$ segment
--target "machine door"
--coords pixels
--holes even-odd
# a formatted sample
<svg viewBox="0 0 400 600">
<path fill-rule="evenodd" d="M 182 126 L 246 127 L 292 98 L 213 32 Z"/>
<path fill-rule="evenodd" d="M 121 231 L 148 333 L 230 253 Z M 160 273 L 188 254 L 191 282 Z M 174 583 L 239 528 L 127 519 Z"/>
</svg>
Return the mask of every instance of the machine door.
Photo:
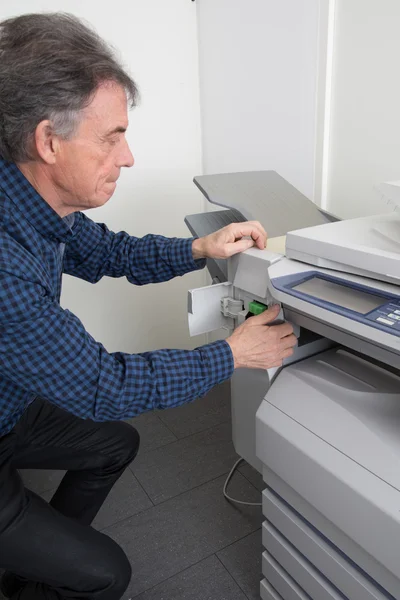
<svg viewBox="0 0 400 600">
<path fill-rule="evenodd" d="M 233 285 L 229 282 L 221 283 L 190 290 L 188 292 L 188 320 L 190 335 L 193 336 L 215 331 L 221 328 L 229 330 L 233 330 L 234 326 L 234 318 L 225 316 L 221 310 L 221 301 L 232 296 Z"/>
</svg>

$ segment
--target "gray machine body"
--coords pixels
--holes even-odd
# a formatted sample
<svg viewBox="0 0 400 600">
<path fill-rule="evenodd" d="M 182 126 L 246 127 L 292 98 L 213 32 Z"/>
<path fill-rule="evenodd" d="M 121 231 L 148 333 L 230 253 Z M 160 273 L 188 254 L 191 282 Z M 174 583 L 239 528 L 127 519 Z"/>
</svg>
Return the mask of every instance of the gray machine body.
<svg viewBox="0 0 400 600">
<path fill-rule="evenodd" d="M 243 302 L 244 309 L 235 321 L 223 318 L 230 329 L 243 321 L 250 301 L 257 300 L 267 304 L 273 300 L 281 302 L 285 318 L 300 326 L 299 346 L 281 371 L 238 370 L 234 374 L 231 387 L 233 436 L 236 451 L 264 475 L 265 487 L 263 494 L 263 543 L 261 597 L 265 600 L 400 600 L 400 371 L 400 345 L 372 328 L 370 333 L 338 316 L 327 319 L 322 310 L 310 307 L 298 300 L 285 306 L 285 294 L 274 293 L 271 274 L 285 275 L 307 268 L 294 261 L 279 262 L 280 258 L 249 251 L 219 269 L 220 288 L 200 296 L 203 302 L 212 297 L 216 307 L 220 298 L 229 293 Z M 334 217 L 321 211 L 274 172 L 202 176 L 194 181 L 210 201 L 234 210 L 222 211 L 224 222 L 245 219 L 259 219 L 273 238 L 291 231 L 335 221 Z M 199 222 L 191 230 L 194 235 L 203 235 L 218 228 L 213 218 L 200 230 L 201 215 L 193 215 Z"/>
<path fill-rule="evenodd" d="M 268 522 L 263 525 L 263 537 L 266 553 L 275 559 L 301 590 L 313 598 L 348 598 L 354 600 L 400 598 L 400 557 L 397 551 L 400 534 L 400 375 L 384 369 L 378 364 L 342 348 L 335 348 L 319 354 L 284 369 L 271 387 L 257 413 L 257 453 L 264 465 L 264 477 L 268 486 L 264 494 L 264 507 Z M 269 580 L 282 577 L 274 562 L 266 560 L 263 564 L 263 573 Z M 277 589 L 282 591 L 287 583 L 281 582 Z"/>
<path fill-rule="evenodd" d="M 275 171 L 250 172 L 196 176 L 193 181 L 211 203 L 226 207 L 226 210 L 186 216 L 185 222 L 193 235 L 199 237 L 209 234 L 231 223 L 257 219 L 267 228 L 269 237 L 279 237 L 294 229 L 337 221 L 337 218 L 321 210 Z M 248 369 L 240 369 L 234 373 L 231 384 L 231 403 L 233 426 L 232 435 L 236 452 L 261 473 L 263 468 L 260 459 L 256 456 L 255 433 L 255 416 L 261 400 L 269 389 L 272 377 L 271 372 L 260 371 Z M 297 351 L 295 360 L 327 348 L 330 344 L 319 336 L 310 337 L 305 334 L 301 343 L 301 349 Z M 228 277 L 228 266 L 226 260 L 207 260 L 207 267 L 214 282 L 225 282 Z M 247 394 L 249 389 L 253 389 L 251 395 Z M 249 296 L 248 300 L 254 299 Z"/>
</svg>

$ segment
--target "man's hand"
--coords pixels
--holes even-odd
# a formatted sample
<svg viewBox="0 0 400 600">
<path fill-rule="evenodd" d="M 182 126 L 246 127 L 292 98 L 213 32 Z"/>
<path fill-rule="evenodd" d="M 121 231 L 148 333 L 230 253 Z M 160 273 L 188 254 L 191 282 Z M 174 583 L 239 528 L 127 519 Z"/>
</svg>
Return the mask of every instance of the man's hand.
<svg viewBox="0 0 400 600">
<path fill-rule="evenodd" d="M 266 232 L 260 223 L 256 221 L 249 221 L 241 223 L 233 223 L 205 237 L 194 240 L 192 250 L 194 259 L 209 258 L 224 259 L 255 246 L 261 249 L 265 249 L 267 237 Z M 248 236 L 251 239 L 242 239 Z"/>
<path fill-rule="evenodd" d="M 234 331 L 234 333 L 226 340 L 231 348 L 234 360 L 234 367 L 238 368 L 242 367 L 264 369 L 281 366 L 284 359 L 293 354 L 293 348 L 297 343 L 297 339 L 293 333 L 293 329 L 291 325 L 287 323 L 274 326 L 268 326 L 268 324 L 276 319 L 279 313 L 279 306 L 268 309 L 259 315 L 248 319 Z"/>
</svg>

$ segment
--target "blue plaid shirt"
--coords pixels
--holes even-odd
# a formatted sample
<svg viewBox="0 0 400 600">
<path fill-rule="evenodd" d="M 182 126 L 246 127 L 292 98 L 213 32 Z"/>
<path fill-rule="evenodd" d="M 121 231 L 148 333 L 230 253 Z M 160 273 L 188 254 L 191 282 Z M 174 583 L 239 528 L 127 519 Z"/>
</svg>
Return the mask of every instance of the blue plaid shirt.
<svg viewBox="0 0 400 600">
<path fill-rule="evenodd" d="M 62 219 L 40 196 L 15 165 L 0 159 L 0 436 L 12 429 L 30 402 L 39 396 L 81 417 L 99 421 L 129 418 L 151 409 L 172 407 L 202 396 L 216 384 L 229 378 L 233 371 L 233 358 L 229 345 L 223 340 L 193 350 L 161 350 L 138 354 L 110 353 L 88 333 L 75 315 L 60 306 L 61 278 L 63 272 L 94 283 L 104 276 L 117 277 L 126 276 L 129 282 L 137 285 L 165 281 L 204 266 L 204 261 L 194 261 L 192 255 L 192 239 L 170 239 L 154 235 L 137 238 L 122 232 L 116 234 L 79 212 Z"/>
</svg>

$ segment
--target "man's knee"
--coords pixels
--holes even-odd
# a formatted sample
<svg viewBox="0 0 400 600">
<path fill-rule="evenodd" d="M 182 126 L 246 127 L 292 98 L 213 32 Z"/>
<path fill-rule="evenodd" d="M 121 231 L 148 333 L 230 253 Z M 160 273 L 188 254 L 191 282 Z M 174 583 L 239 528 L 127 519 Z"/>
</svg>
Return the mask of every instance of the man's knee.
<svg viewBox="0 0 400 600">
<path fill-rule="evenodd" d="M 132 571 L 130 563 L 126 555 L 120 546 L 106 535 L 96 532 L 96 545 L 87 545 L 85 559 L 75 566 L 72 577 L 67 581 L 58 583 L 49 572 L 49 581 L 44 576 L 41 581 L 34 581 L 16 576 L 11 573 L 5 573 L 2 578 L 0 589 L 11 599 L 28 600 L 39 598 L 55 597 L 53 593 L 63 592 L 62 597 L 68 589 L 67 596 L 71 597 L 68 592 L 73 592 L 74 597 L 89 598 L 121 598 L 128 586 L 131 579 Z"/>
<path fill-rule="evenodd" d="M 112 591 L 115 597 L 121 597 L 128 586 L 131 579 L 132 571 L 130 563 L 125 553 L 119 545 L 110 538 L 102 534 L 103 539 L 101 545 L 101 555 L 94 553 L 92 566 L 93 568 L 93 573 L 88 573 L 90 579 L 97 580 L 96 588 L 103 592 Z M 92 571 L 89 566 L 88 571 Z M 102 598 L 101 593 L 99 598 Z"/>
<path fill-rule="evenodd" d="M 115 545 L 114 553 L 112 557 L 109 557 L 109 561 L 110 559 L 108 574 L 113 591 L 120 594 L 122 596 L 129 584 L 132 574 L 132 569 L 129 561 L 123 550 L 116 544 Z"/>
<path fill-rule="evenodd" d="M 107 463 L 104 467 L 111 472 L 119 472 L 127 467 L 133 460 L 136 456 L 139 449 L 140 441 L 139 434 L 136 429 L 126 422 L 113 421 L 100 424 L 99 428 L 99 432 L 102 438 L 101 445 L 101 454 L 106 457 Z"/>
<path fill-rule="evenodd" d="M 140 437 L 138 432 L 133 426 L 126 422 L 115 422 L 112 424 L 116 450 L 119 464 L 122 466 L 130 464 L 136 456 L 138 452 L 140 444 Z"/>
</svg>

